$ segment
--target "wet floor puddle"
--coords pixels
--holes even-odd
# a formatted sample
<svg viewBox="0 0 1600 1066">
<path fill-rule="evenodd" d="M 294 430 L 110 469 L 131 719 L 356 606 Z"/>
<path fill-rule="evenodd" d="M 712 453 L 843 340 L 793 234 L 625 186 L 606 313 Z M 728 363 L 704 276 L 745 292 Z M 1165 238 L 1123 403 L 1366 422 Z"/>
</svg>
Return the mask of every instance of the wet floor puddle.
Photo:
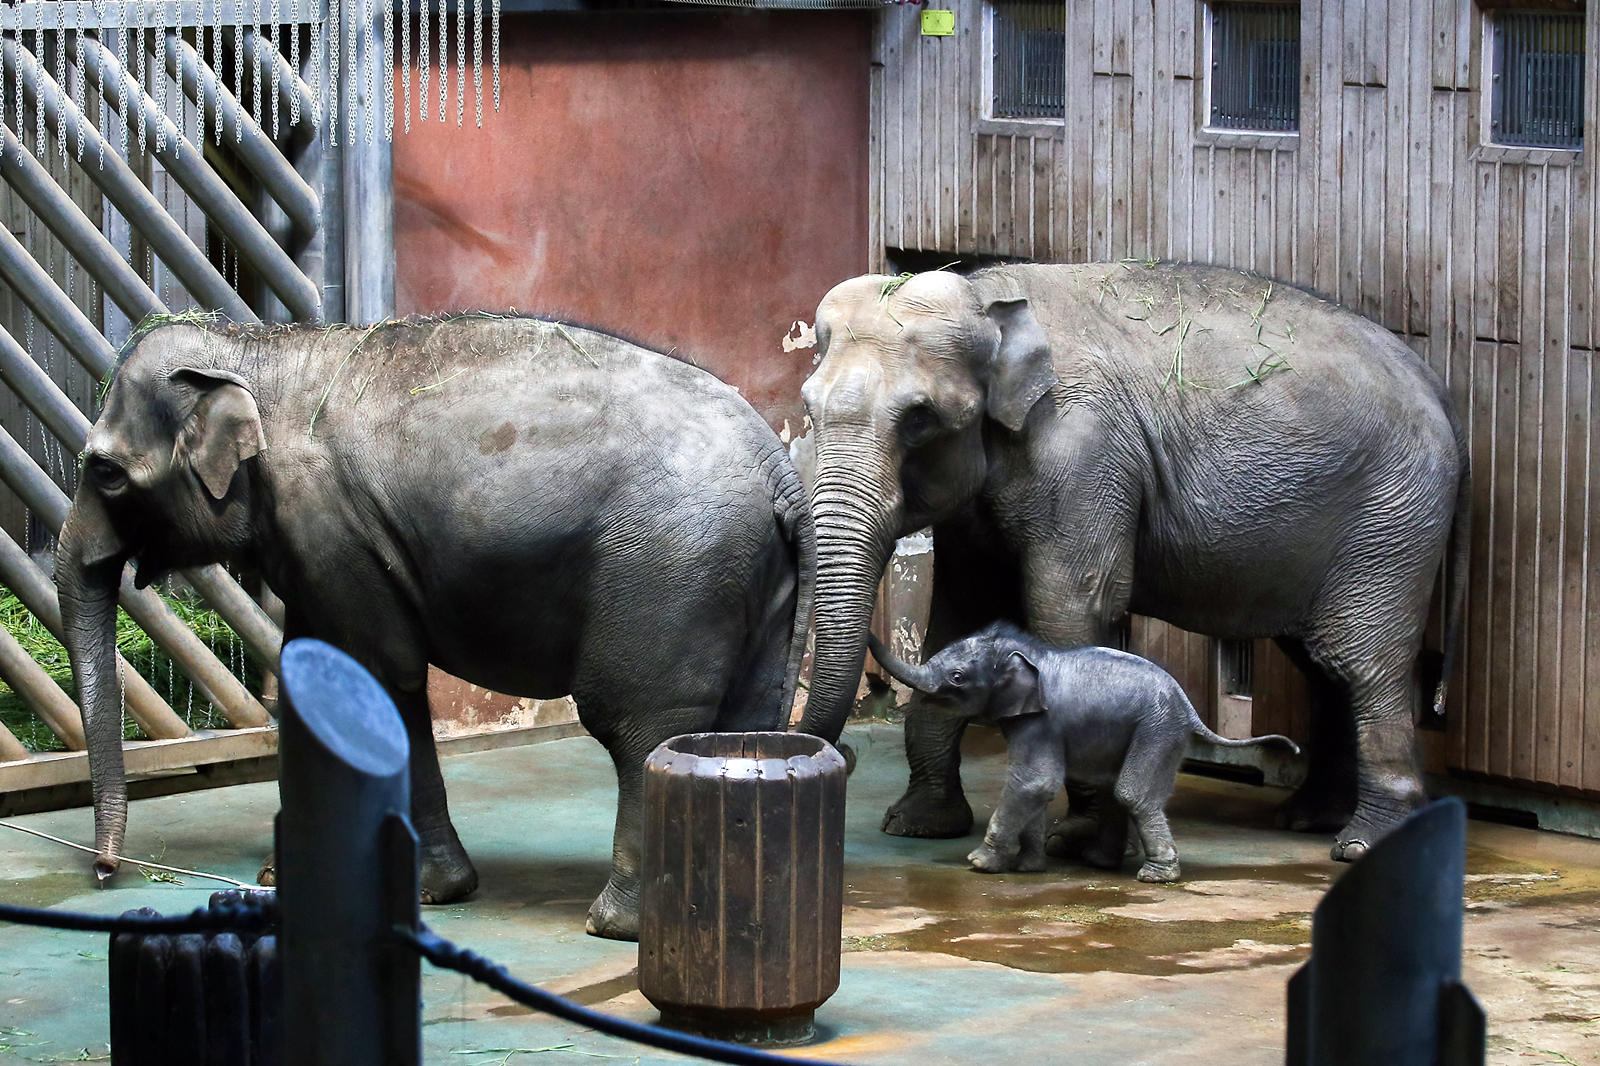
<svg viewBox="0 0 1600 1066">
<path fill-rule="evenodd" d="M 1143 885 L 1126 874 L 1063 878 L 1060 871 L 987 877 L 953 864 L 851 870 L 846 877 L 846 951 L 939 952 L 1027 971 L 1061 973 L 1113 972 L 1157 976 L 1194 974 L 1303 961 L 1309 951 L 1312 911 L 1329 885 L 1347 867 L 1331 863 L 1212 867 L 1185 863 L 1185 880 L 1173 885 Z M 1600 903 L 1600 868 L 1581 866 L 1561 869 L 1469 845 L 1464 902 L 1468 915 L 1510 907 L 1580 907 Z"/>
<path fill-rule="evenodd" d="M 846 950 L 934 952 L 1036 972 L 1081 973 L 1104 971 L 1163 976 L 1302 961 L 1309 949 L 1309 911 L 1330 879 L 1325 868 L 1306 866 L 1193 868 L 1190 892 L 1183 886 L 1147 886 L 1131 879 L 1063 880 L 1058 874 L 983 876 L 955 866 L 860 869 L 847 874 Z M 1287 898 L 1274 899 L 1273 886 L 1287 886 Z M 1227 882 L 1237 882 L 1240 892 L 1230 892 Z"/>
</svg>

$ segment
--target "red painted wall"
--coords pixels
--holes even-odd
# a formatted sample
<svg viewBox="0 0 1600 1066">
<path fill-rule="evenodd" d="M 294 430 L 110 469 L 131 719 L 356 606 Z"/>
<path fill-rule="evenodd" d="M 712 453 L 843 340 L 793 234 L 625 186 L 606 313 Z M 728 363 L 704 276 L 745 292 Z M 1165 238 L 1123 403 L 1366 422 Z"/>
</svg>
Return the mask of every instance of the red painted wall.
<svg viewBox="0 0 1600 1066">
<path fill-rule="evenodd" d="M 810 325 L 818 300 L 834 283 L 867 269 L 869 15 L 862 12 L 726 11 L 507 14 L 502 28 L 502 110 L 475 130 L 469 77 L 465 129 L 454 125 L 454 77 L 449 125 L 416 122 L 394 141 L 398 309 L 401 314 L 472 308 L 533 310 L 612 330 L 663 350 L 674 348 L 737 387 L 776 428 L 799 429 L 799 384 L 812 368 L 813 347 L 784 351 L 782 340 L 797 320 Z"/>
</svg>

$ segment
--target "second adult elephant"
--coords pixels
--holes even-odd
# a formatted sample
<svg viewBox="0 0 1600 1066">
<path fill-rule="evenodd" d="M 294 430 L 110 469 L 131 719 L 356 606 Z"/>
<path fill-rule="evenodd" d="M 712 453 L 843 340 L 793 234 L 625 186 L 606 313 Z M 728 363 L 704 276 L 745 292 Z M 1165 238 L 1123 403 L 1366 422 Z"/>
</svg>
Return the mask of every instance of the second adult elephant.
<svg viewBox="0 0 1600 1066">
<path fill-rule="evenodd" d="M 928 652 L 1002 617 L 1054 645 L 1111 644 L 1117 622 L 1131 611 L 1220 638 L 1274 638 L 1310 678 L 1314 709 L 1309 777 L 1283 811 L 1292 827 L 1339 829 L 1333 856 L 1352 860 L 1425 799 L 1413 752 L 1414 683 L 1427 608 L 1443 555 L 1450 553 L 1445 671 L 1433 695 L 1440 702 L 1462 606 L 1468 514 L 1468 448 L 1441 380 L 1381 326 L 1304 292 L 1223 268 L 1189 265 L 1000 266 L 964 278 L 942 270 L 900 279 L 872 275 L 841 283 L 821 301 L 816 326 L 822 361 L 802 390 L 814 427 L 813 509 L 818 536 L 817 639 L 805 729 L 835 737 L 856 691 L 877 582 L 897 536 L 932 525 L 935 560 Z M 885 818 L 885 831 L 906 836 L 963 836 L 973 820 L 959 781 L 959 722 L 914 715 L 906 723 L 911 785 Z"/>
<path fill-rule="evenodd" d="M 589 912 L 590 932 L 629 940 L 637 935 L 644 760 L 658 743 L 678 733 L 782 729 L 793 696 L 809 611 L 814 542 L 807 500 L 779 439 L 735 390 L 700 369 L 604 334 L 536 319 L 477 315 L 356 327 L 216 330 L 192 323 L 160 325 L 141 336 L 120 364 L 84 453 L 84 476 L 61 536 L 57 571 L 68 647 L 83 706 L 95 802 L 97 869 L 105 876 L 117 867 L 127 811 L 114 643 L 117 585 L 130 558 L 143 585 L 172 568 L 224 560 L 260 570 L 287 605 L 286 637 L 315 636 L 344 649 L 375 675 L 396 702 L 411 737 L 413 819 L 421 841 L 423 894 L 444 904 L 472 892 L 478 877 L 452 825 L 433 741 L 425 684 L 430 662 L 473 683 L 521 697 L 575 695 L 581 722 L 611 752 L 619 783 L 611 878 Z"/>
</svg>

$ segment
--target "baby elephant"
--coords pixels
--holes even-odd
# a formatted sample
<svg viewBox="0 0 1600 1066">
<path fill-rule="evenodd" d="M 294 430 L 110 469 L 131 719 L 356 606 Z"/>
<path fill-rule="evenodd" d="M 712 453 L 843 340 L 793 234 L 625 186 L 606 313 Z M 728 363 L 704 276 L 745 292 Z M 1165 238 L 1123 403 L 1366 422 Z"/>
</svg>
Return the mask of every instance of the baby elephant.
<svg viewBox="0 0 1600 1066">
<path fill-rule="evenodd" d="M 1191 734 L 1230 748 L 1277 742 L 1298 753 L 1298 747 L 1285 736 L 1272 735 L 1239 741 L 1222 738 L 1205 726 L 1177 682 L 1156 664 L 1135 655 L 1103 647 L 1053 649 L 1003 621 L 949 646 L 920 668 L 897 660 L 873 638 L 870 645 L 873 656 L 897 679 L 926 695 L 934 710 L 969 718 L 983 716 L 999 723 L 1007 739 L 1008 778 L 982 844 L 967 857 L 976 869 L 987 872 L 1044 870 L 1047 807 L 1066 782 L 1100 788 L 1102 796 L 1099 838 L 1084 855 L 1092 865 L 1114 870 L 1123 860 L 1130 814 L 1141 839 L 1146 860 L 1136 875 L 1143 882 L 1172 882 L 1180 877 L 1179 859 L 1164 812 Z"/>
</svg>

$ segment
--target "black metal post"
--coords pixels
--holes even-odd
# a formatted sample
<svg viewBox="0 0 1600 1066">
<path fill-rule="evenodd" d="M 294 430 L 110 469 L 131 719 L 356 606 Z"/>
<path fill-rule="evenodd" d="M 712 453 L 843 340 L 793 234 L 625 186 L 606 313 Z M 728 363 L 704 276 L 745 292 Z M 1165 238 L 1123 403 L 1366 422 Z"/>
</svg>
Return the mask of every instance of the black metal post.
<svg viewBox="0 0 1600 1066">
<path fill-rule="evenodd" d="M 277 823 L 277 864 L 280 916 L 279 939 L 284 997 L 281 1023 L 283 1062 L 298 1066 L 404 1066 L 420 1062 L 420 979 L 418 959 L 391 935 L 396 925 L 418 925 L 416 842 L 409 825 L 409 742 L 394 703 L 375 680 L 350 657 L 321 641 L 302 639 L 289 643 L 281 653 L 283 708 L 280 719 L 280 812 Z"/>
<path fill-rule="evenodd" d="M 1425 807 L 1380 841 L 1330 889 L 1313 914 L 1312 958 L 1289 980 L 1287 1066 L 1351 1066 L 1382 1063 L 1386 1066 L 1481 1066 L 1484 1060 L 1485 1015 L 1461 980 L 1462 930 L 1465 845 L 1465 808 L 1459 799 L 1447 798 Z"/>
</svg>

